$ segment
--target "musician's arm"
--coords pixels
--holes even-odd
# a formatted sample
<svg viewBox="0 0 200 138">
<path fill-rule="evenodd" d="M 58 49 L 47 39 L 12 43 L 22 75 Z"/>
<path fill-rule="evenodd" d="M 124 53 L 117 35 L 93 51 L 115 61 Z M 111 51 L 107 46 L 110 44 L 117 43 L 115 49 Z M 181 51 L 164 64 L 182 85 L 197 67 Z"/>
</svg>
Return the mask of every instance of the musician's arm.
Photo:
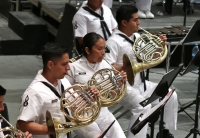
<svg viewBox="0 0 200 138">
<path fill-rule="evenodd" d="M 28 131 L 33 134 L 39 135 L 50 134 L 55 134 L 54 128 L 53 127 L 51 128 L 46 125 L 42 125 L 35 122 L 29 121 L 27 122 L 22 120 L 18 120 L 17 123 L 17 128 L 18 128 L 23 131 L 23 132 Z"/>
</svg>

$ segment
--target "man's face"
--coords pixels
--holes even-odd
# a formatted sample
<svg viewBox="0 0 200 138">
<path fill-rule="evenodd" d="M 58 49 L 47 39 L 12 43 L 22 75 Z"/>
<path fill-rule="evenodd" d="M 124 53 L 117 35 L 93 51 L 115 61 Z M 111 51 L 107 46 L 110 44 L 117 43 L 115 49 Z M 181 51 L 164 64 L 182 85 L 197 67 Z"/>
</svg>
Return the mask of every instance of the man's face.
<svg viewBox="0 0 200 138">
<path fill-rule="evenodd" d="M 0 111 L 3 111 L 4 109 L 3 100 L 4 102 L 4 96 L 0 96 Z"/>
<path fill-rule="evenodd" d="M 53 75 L 55 79 L 63 79 L 65 75 L 66 75 L 68 70 L 70 69 L 69 62 L 69 56 L 66 52 L 66 54 L 63 54 L 63 56 L 55 61 L 54 61 L 51 69 L 52 71 L 52 75 Z"/>
<path fill-rule="evenodd" d="M 138 28 L 140 24 L 140 22 L 138 17 L 138 13 L 134 13 L 133 15 L 132 13 L 132 18 L 127 22 L 126 23 L 126 28 L 132 33 L 138 32 Z"/>
<path fill-rule="evenodd" d="M 93 6 L 91 7 L 97 9 L 101 8 L 102 4 L 103 4 L 104 0 L 88 0 L 89 5 Z"/>
</svg>

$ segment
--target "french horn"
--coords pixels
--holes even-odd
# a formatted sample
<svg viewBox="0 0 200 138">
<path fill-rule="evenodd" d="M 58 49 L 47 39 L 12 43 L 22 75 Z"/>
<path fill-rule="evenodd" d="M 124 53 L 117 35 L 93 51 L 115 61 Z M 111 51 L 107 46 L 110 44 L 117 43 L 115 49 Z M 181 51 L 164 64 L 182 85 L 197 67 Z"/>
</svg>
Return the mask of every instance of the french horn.
<svg viewBox="0 0 200 138">
<path fill-rule="evenodd" d="M 18 133 L 22 134 L 21 135 L 20 138 L 25 138 L 26 136 L 25 135 L 21 130 L 17 129 L 9 122 L 0 114 L 0 118 L 1 118 L 10 126 L 8 127 L 2 128 L 1 127 L 0 132 L 9 131 L 11 132 L 11 134 L 7 134 L 2 138 L 17 138 Z"/>
<path fill-rule="evenodd" d="M 165 43 L 157 36 L 152 34 L 140 27 L 138 27 L 142 30 L 147 34 L 143 34 L 135 40 L 132 48 L 136 57 L 142 61 L 141 63 L 135 62 L 130 60 L 128 56 L 129 55 L 124 54 L 123 57 L 123 68 L 124 70 L 127 74 L 127 78 L 130 85 L 133 85 L 134 83 L 134 79 L 136 74 L 145 70 L 152 67 L 156 66 L 164 61 L 168 53 L 167 47 Z"/>
<path fill-rule="evenodd" d="M 121 76 L 119 71 L 118 71 L 111 65 L 110 64 L 104 56 L 104 60 L 113 68 L 105 68 L 100 70 L 96 72 L 88 82 L 88 86 L 92 86 L 94 85 L 99 90 L 100 94 L 100 98 L 102 107 L 107 107 L 112 106 L 120 102 L 123 98 L 126 92 L 126 81 L 123 80 L 122 76 Z"/>
<path fill-rule="evenodd" d="M 46 118 L 47 126 L 55 128 L 56 138 L 60 138 L 63 135 L 71 131 L 88 125 L 92 123 L 98 116 L 100 112 L 101 107 L 101 103 L 99 98 L 90 91 L 90 87 L 85 86 L 80 84 L 75 84 L 65 90 L 62 94 L 60 101 L 60 105 L 61 109 L 60 109 L 64 115 L 68 120 L 68 122 L 62 122 L 57 120 L 53 118 L 52 117 L 49 111 L 46 112 Z M 69 113 L 66 112 L 68 111 Z"/>
</svg>

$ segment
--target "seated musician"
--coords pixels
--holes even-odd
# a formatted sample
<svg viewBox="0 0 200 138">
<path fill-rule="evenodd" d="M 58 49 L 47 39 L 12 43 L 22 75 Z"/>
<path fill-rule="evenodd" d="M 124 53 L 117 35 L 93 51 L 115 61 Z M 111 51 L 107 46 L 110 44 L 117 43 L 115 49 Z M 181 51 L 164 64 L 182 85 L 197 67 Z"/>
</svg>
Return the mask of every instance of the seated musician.
<svg viewBox="0 0 200 138">
<path fill-rule="evenodd" d="M 83 54 L 81 58 L 76 61 L 72 63 L 70 63 L 70 70 L 68 71 L 70 76 L 71 76 L 76 79 L 75 80 L 71 78 L 68 76 L 66 76 L 70 82 L 71 84 L 80 83 L 87 84 L 88 80 L 90 80 L 94 73 L 101 69 L 108 68 L 113 68 L 104 60 L 103 60 L 105 53 L 105 40 L 99 34 L 95 33 L 89 33 L 83 37 Z M 113 120 L 117 120 L 116 119 L 113 115 L 108 109 L 107 107 L 102 107 L 100 113 L 99 117 L 91 124 L 85 127 L 78 129 L 74 131 L 79 137 L 84 138 L 97 138 L 100 134 L 103 131 L 111 124 Z M 116 121 L 106 134 L 106 138 L 124 138 L 127 136 L 125 136 L 123 131 L 118 122 Z M 122 71 L 121 75 L 126 81 L 126 73 Z M 78 82 L 74 81 L 78 79 Z"/>
<path fill-rule="evenodd" d="M 6 88 L 5 90 L 0 84 L 0 112 L 4 111 L 4 104 L 3 103 L 6 92 Z M 32 138 L 32 133 L 31 135 L 28 131 L 26 132 L 25 133 L 25 137 L 28 138 Z M 3 138 L 4 136 L 4 134 L 1 130 L 0 132 L 0 138 Z M 19 138 L 21 138 L 19 137 L 23 134 L 18 133 L 17 136 Z M 0 129 L 2 129 L 1 125 L 2 121 L 4 121 L 3 119 L 0 123 Z"/>
<path fill-rule="evenodd" d="M 44 49 L 42 50 L 43 70 L 39 70 L 35 78 L 32 82 L 28 87 L 22 96 L 20 111 L 18 118 L 17 125 L 20 130 L 24 131 L 28 131 L 32 133 L 34 138 L 48 138 L 50 134 L 55 136 L 55 131 L 53 127 L 48 127 L 46 123 L 46 111 L 48 110 L 51 114 L 53 118 L 62 122 L 66 122 L 65 118 L 63 114 L 60 109 L 60 96 L 64 90 L 71 86 L 68 80 L 64 77 L 67 73 L 70 68 L 68 63 L 69 59 L 68 50 L 61 45 L 53 43 L 50 43 L 45 45 Z M 70 138 L 70 133 L 68 133 L 64 135 L 63 134 L 62 138 Z M 93 88 L 91 90 L 94 94 L 98 94 L 97 89 Z"/>
<path fill-rule="evenodd" d="M 134 40 L 141 36 L 137 33 L 140 22 L 138 18 L 138 10 L 135 6 L 129 5 L 123 5 L 117 10 L 116 15 L 116 19 L 118 23 L 118 29 L 115 30 L 112 35 L 107 41 L 106 44 L 110 49 L 110 53 L 107 53 L 106 56 L 109 62 L 119 71 L 124 70 L 122 58 L 124 54 L 128 55 L 131 61 L 138 62 L 138 61 L 132 48 L 133 46 Z M 127 92 L 124 98 L 122 99 L 121 104 L 125 106 L 127 108 L 132 112 L 132 116 L 130 122 L 128 131 L 128 138 L 144 138 L 146 137 L 147 129 L 147 125 L 137 134 L 135 136 L 131 133 L 130 129 L 140 114 L 142 113 L 150 110 L 151 106 L 150 104 L 144 107 L 142 107 L 139 103 L 141 102 L 150 96 L 154 90 L 158 83 L 154 83 L 150 81 L 146 81 L 144 76 L 143 73 L 139 73 L 135 76 L 134 80 L 135 82 L 133 86 L 127 86 Z M 165 125 L 164 125 L 166 129 L 164 131 L 164 138 L 173 138 L 172 134 L 169 133 L 168 129 L 176 129 L 177 117 L 178 105 L 177 98 L 177 94 L 175 93 L 174 92 L 172 96 L 166 105 L 165 107 L 164 116 Z M 163 34 L 159 37 L 163 40 L 163 43 L 165 43 L 167 38 Z"/>
<path fill-rule="evenodd" d="M 116 28 L 117 28 L 117 23 L 113 16 L 111 11 L 107 6 L 103 4 L 104 0 L 90 0 L 83 2 L 83 3 L 81 7 L 76 13 L 73 18 L 72 25 L 73 23 L 74 29 L 74 34 L 76 38 L 78 41 L 77 46 L 77 50 L 81 53 L 80 46 L 82 45 L 78 45 L 78 44 L 82 44 L 82 40 L 84 36 L 88 33 L 92 32 L 96 32 L 96 33 L 101 35 L 105 40 L 112 34 L 112 30 Z"/>
</svg>

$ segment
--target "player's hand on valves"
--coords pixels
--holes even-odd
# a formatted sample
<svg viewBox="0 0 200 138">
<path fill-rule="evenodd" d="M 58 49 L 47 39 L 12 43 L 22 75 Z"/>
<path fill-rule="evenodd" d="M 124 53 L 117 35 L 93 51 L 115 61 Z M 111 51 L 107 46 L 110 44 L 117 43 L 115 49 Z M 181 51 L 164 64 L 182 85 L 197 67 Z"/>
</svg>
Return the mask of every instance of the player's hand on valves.
<svg viewBox="0 0 200 138">
<path fill-rule="evenodd" d="M 127 81 L 127 76 L 126 72 L 122 71 L 121 70 L 120 74 L 124 81 Z"/>
<path fill-rule="evenodd" d="M 99 97 L 100 95 L 99 90 L 95 87 L 91 87 L 90 91 L 94 94 Z"/>
<path fill-rule="evenodd" d="M 91 86 L 91 87 L 86 86 L 85 90 L 89 92 L 90 93 L 92 93 L 93 97 L 94 102 L 95 101 L 97 97 L 101 96 L 100 95 L 99 91 L 95 86 Z"/>
<path fill-rule="evenodd" d="M 167 43 L 167 39 L 166 35 L 162 34 L 158 37 L 164 42 L 162 43 L 166 44 Z"/>
<path fill-rule="evenodd" d="M 31 132 L 30 134 L 27 130 L 24 134 L 25 136 L 25 138 L 33 138 Z M 22 134 L 20 133 L 18 133 L 17 136 L 17 138 L 22 138 Z"/>
</svg>

